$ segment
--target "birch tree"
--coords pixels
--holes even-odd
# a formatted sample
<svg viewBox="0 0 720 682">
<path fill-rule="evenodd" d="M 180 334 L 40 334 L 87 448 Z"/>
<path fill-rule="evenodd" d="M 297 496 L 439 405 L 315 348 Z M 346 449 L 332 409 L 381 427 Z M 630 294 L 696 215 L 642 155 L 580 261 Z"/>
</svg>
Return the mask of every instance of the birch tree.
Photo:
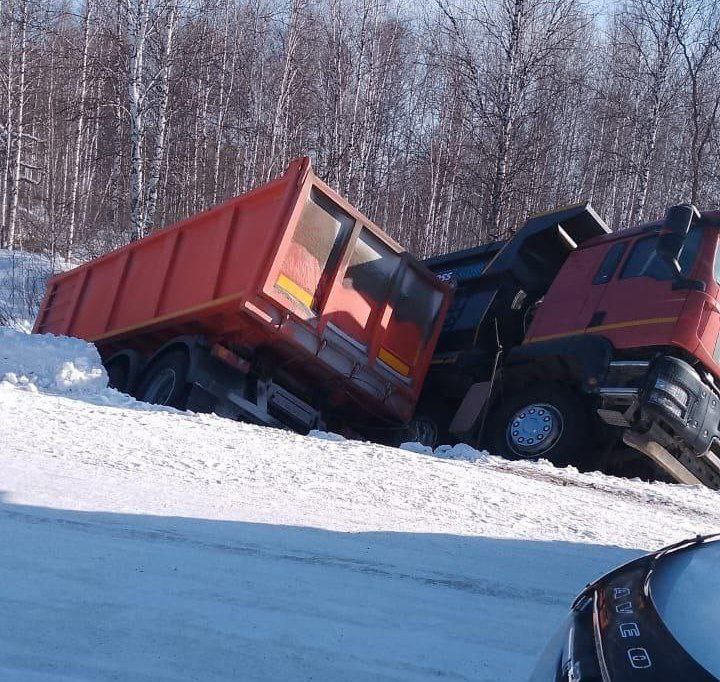
<svg viewBox="0 0 720 682">
<path fill-rule="evenodd" d="M 91 36 L 91 17 L 93 9 L 93 0 L 85 0 L 82 24 L 82 34 L 83 34 L 77 120 L 74 150 L 72 186 L 69 211 L 70 215 L 64 254 L 67 259 L 71 258 L 75 236 L 78 208 L 78 197 L 80 181 L 80 168 L 83 140 L 85 129 L 86 111 L 85 113 L 88 85 L 88 65 Z"/>
<path fill-rule="evenodd" d="M 17 221 L 22 173 L 23 154 L 25 131 L 25 106 L 27 97 L 26 82 L 28 51 L 27 37 L 28 27 L 28 0 L 20 0 L 17 9 L 17 31 L 19 38 L 19 58 L 17 78 L 17 85 L 9 108 L 10 112 L 8 119 L 10 123 L 8 133 L 11 140 L 11 151 L 8 171 L 9 175 L 8 210 L 6 245 L 11 251 L 15 246 L 17 235 Z"/>
<path fill-rule="evenodd" d="M 680 11 L 681 15 L 675 29 L 675 36 L 682 52 L 689 89 L 687 103 L 691 127 L 690 150 L 690 200 L 694 203 L 699 202 L 701 191 L 701 179 L 707 172 L 705 166 L 708 149 L 712 142 L 712 136 L 716 129 L 720 107 L 720 91 L 717 87 L 716 77 L 720 70 L 720 9 L 715 2 L 701 1 L 695 4 L 681 6 Z"/>
<path fill-rule="evenodd" d="M 144 183 L 144 141 L 146 121 L 146 96 L 145 55 L 150 19 L 149 0 L 125 0 L 127 28 L 128 62 L 128 76 L 127 81 L 129 129 L 130 167 L 129 172 L 130 206 L 129 227 L 131 236 L 136 238 L 143 237 L 145 221 L 143 201 Z"/>
<path fill-rule="evenodd" d="M 502 234 L 510 183 L 513 175 L 512 162 L 518 151 L 519 128 L 532 111 L 532 100 L 541 97 L 553 63 L 558 54 L 573 47 L 573 41 L 580 30 L 575 0 L 540 0 L 536 2 L 525 0 L 505 0 L 477 5 L 451 5 L 445 0 L 438 0 L 440 8 L 447 20 L 447 30 L 457 45 L 450 57 L 455 72 L 467 81 L 469 103 L 475 115 L 482 135 L 489 136 L 489 159 L 492 168 L 488 178 L 489 198 L 485 214 L 485 221 L 492 235 Z"/>
<path fill-rule="evenodd" d="M 165 153 L 168 118 L 169 86 L 173 55 L 173 48 L 176 26 L 178 18 L 178 0 L 169 0 L 167 6 L 163 8 L 165 30 L 160 32 L 157 54 L 157 70 L 150 88 L 154 95 L 154 111 L 155 127 L 152 151 L 148 165 L 147 180 L 142 217 L 142 229 L 141 234 L 145 234 L 154 224 L 158 198 L 158 188 L 163 161 Z"/>
<path fill-rule="evenodd" d="M 637 75 L 641 89 L 637 107 L 639 128 L 638 133 L 637 185 L 632 213 L 632 220 L 638 222 L 644 218 L 653 160 L 656 149 L 661 121 L 674 101 L 677 85 L 677 73 L 673 68 L 679 53 L 678 35 L 684 30 L 680 25 L 682 0 L 630 0 L 622 16 L 623 37 L 627 42 L 627 55 L 637 60 Z M 634 70 L 631 63 L 625 65 L 631 75 Z"/>
</svg>

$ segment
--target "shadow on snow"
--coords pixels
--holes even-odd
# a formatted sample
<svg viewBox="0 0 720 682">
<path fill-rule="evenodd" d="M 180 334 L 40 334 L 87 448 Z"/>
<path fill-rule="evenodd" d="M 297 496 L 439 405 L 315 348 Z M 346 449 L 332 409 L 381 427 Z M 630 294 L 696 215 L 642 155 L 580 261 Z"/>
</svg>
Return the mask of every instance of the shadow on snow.
<svg viewBox="0 0 720 682">
<path fill-rule="evenodd" d="M 527 541 L 419 533 L 344 533 L 310 528 L 198 519 L 60 510 L 0 502 L 0 583 L 3 603 L 0 618 L 0 678 L 19 680 L 274 680 L 523 680 L 575 595 L 591 578 L 637 555 L 637 551 L 579 543 Z"/>
</svg>

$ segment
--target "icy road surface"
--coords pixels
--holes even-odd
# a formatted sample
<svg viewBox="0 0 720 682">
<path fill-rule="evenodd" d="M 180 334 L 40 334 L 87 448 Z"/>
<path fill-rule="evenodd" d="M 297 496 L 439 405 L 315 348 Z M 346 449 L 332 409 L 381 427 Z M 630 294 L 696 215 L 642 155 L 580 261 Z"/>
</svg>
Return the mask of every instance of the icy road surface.
<svg viewBox="0 0 720 682">
<path fill-rule="evenodd" d="M 720 529 L 720 495 L 703 489 L 635 482 L 477 456 L 477 461 L 452 460 L 369 444 L 304 437 L 206 416 L 150 408 L 104 387 L 105 377 L 93 348 L 76 340 L 28 336 L 0 329 L 0 591 L 0 679 L 13 681 L 192 680 L 523 680 L 576 593 L 592 578 L 639 553 L 688 536 Z"/>
</svg>

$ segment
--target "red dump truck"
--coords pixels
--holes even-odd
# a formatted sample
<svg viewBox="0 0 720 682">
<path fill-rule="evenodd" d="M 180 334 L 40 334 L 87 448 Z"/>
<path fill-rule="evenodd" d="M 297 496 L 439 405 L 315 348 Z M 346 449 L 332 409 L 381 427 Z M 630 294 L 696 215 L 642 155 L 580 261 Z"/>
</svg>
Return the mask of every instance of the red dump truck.
<svg viewBox="0 0 720 682">
<path fill-rule="evenodd" d="M 114 386 L 146 401 L 304 431 L 322 427 L 383 442 L 457 440 L 485 445 L 493 452 L 517 459 L 548 458 L 557 464 L 663 476 L 720 489 L 720 256 L 720 213 L 702 213 L 688 204 L 670 208 L 664 221 L 613 234 L 587 202 L 530 218 L 511 239 L 419 262 L 311 173 L 308 159 L 299 159 L 280 178 L 253 191 L 51 279 L 34 331 L 76 336 L 96 343 Z"/>
<path fill-rule="evenodd" d="M 144 400 L 275 426 L 286 425 L 301 431 L 316 428 L 343 428 L 383 440 L 416 435 L 402 430 L 410 424 L 449 301 L 448 286 L 313 174 L 307 157 L 293 162 L 281 177 L 246 194 L 51 279 L 34 331 L 79 337 L 96 343 L 113 385 Z"/>
</svg>

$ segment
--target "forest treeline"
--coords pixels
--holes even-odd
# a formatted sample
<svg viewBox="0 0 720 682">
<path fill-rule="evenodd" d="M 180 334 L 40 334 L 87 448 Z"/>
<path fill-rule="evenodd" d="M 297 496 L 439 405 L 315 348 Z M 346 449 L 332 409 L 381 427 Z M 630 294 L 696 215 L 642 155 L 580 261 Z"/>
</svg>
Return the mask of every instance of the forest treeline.
<svg viewBox="0 0 720 682">
<path fill-rule="evenodd" d="M 281 0 L 0 0 L 0 236 L 1 245 L 86 258 L 205 208 L 279 174 L 292 157 L 311 155 L 317 173 L 419 256 L 442 252 L 506 236 L 530 213 L 588 198 L 610 224 L 618 228 L 660 216 L 669 203 L 690 200 L 704 208 L 720 207 L 718 110 L 720 106 L 720 6 L 712 0 L 632 0 L 608 6 L 563 0 Z"/>
</svg>

